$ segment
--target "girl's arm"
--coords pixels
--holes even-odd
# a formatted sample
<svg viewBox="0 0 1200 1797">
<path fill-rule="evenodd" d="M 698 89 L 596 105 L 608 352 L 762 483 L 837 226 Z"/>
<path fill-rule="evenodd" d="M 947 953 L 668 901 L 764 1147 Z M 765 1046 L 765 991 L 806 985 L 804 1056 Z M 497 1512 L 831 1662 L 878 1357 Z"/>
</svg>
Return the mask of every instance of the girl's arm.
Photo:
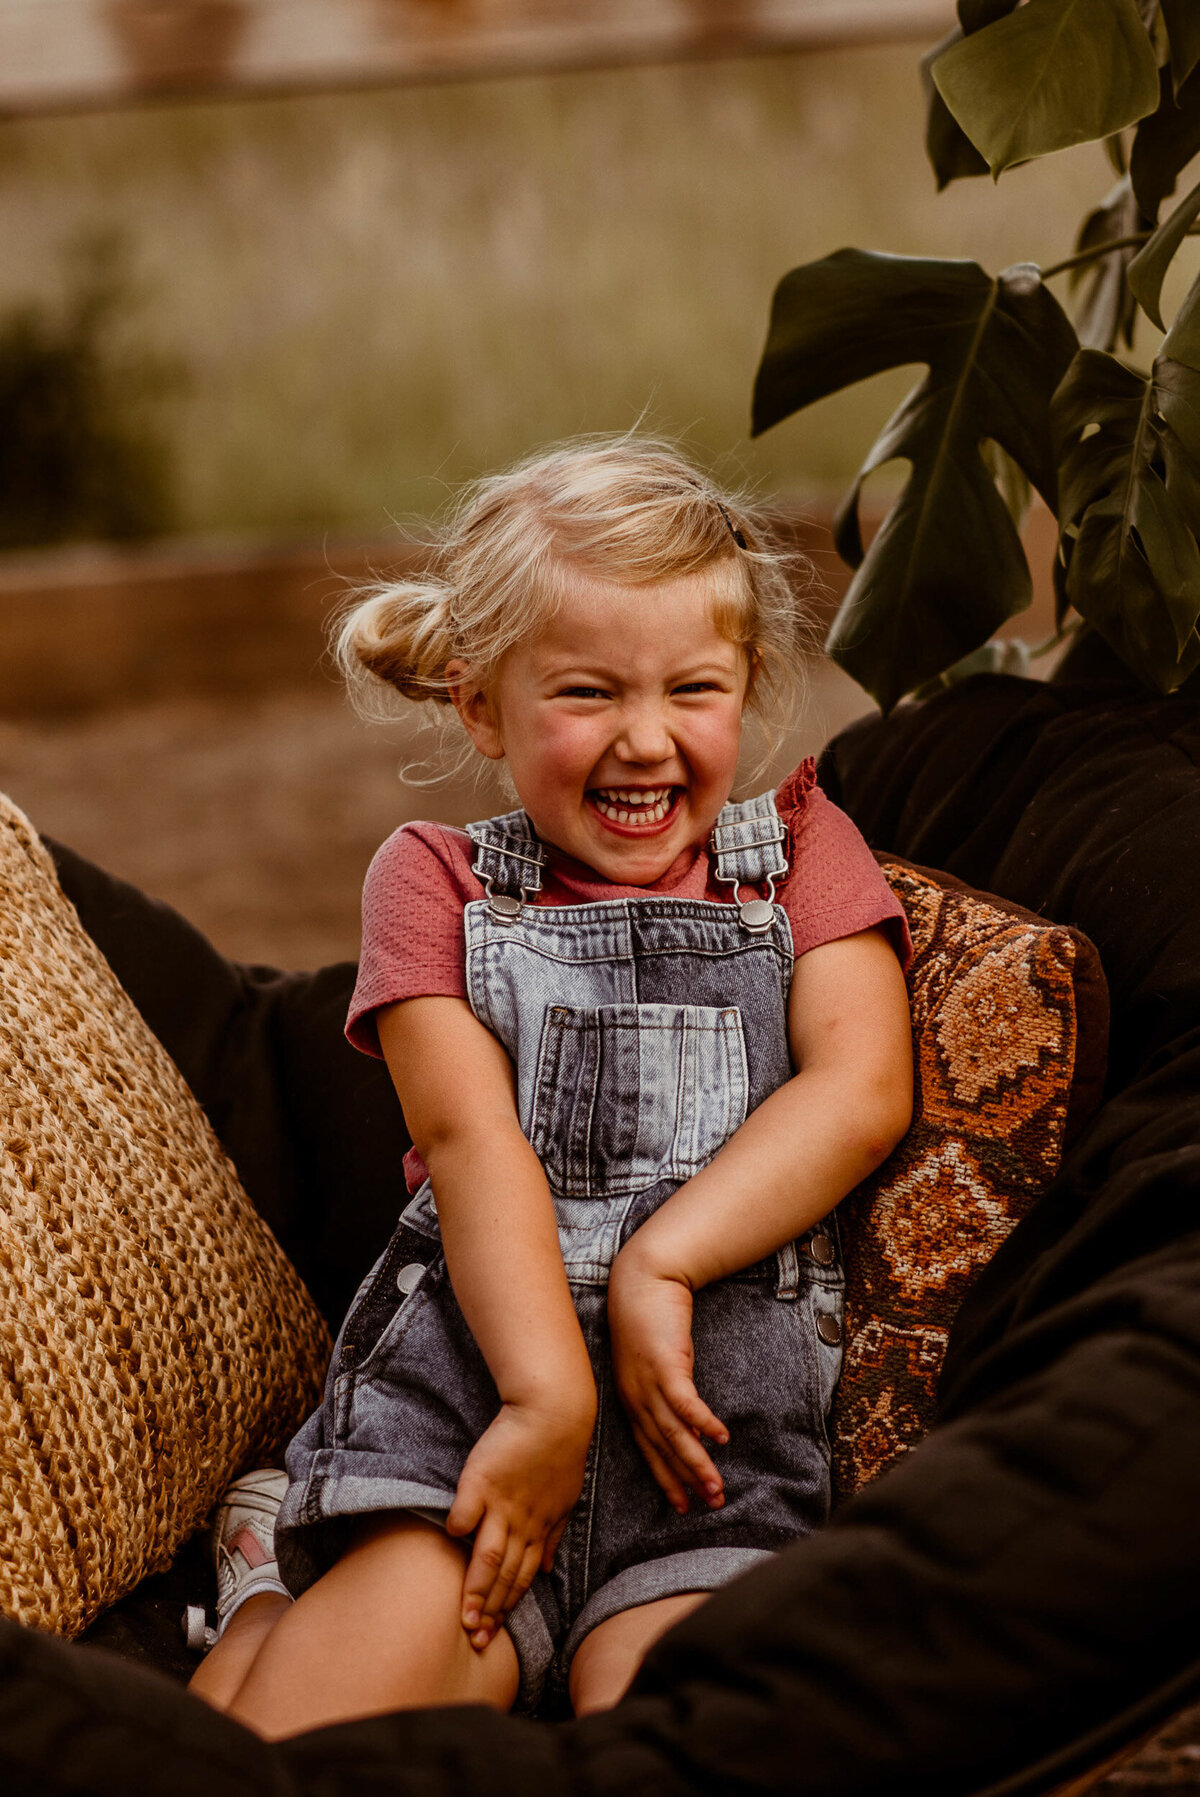
<svg viewBox="0 0 1200 1797">
<path fill-rule="evenodd" d="M 815 948 L 796 962 L 789 1000 L 789 1041 L 796 1075 L 754 1111 L 708 1166 L 683 1185 L 631 1238 L 615 1261 L 608 1291 L 617 1385 L 650 1468 L 675 1508 L 686 1509 L 689 1489 L 715 1507 L 721 1500 L 721 1480 L 699 1437 L 727 1440 L 724 1426 L 701 1400 L 692 1379 L 691 1298 L 693 1291 L 766 1256 L 819 1220 L 882 1162 L 909 1126 L 912 1102 L 912 1057 L 905 979 L 893 949 L 881 931 L 870 930 Z"/>
<path fill-rule="evenodd" d="M 550 1193 L 540 1164 L 519 1126 L 511 1061 L 501 1045 L 458 997 L 420 997 L 394 1004 L 378 1014 L 379 1039 L 415 1145 L 428 1168 L 436 1200 L 447 1266 L 456 1298 L 497 1385 L 503 1407 L 466 1462 L 446 1525 L 452 1535 L 476 1534 L 463 1590 L 463 1624 L 482 1648 L 531 1581 L 539 1565 L 551 1563 L 565 1517 L 578 1496 L 597 1407 L 594 1381 L 563 1265 Z"/>
</svg>

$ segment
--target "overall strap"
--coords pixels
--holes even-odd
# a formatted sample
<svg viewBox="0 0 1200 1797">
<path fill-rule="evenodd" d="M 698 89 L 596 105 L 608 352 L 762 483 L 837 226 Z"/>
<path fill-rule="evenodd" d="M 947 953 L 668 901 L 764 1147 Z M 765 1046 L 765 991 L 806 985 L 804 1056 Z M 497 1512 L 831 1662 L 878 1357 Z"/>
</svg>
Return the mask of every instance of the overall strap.
<svg viewBox="0 0 1200 1797">
<path fill-rule="evenodd" d="M 754 798 L 723 807 L 708 840 L 715 862 L 714 874 L 717 881 L 732 886 L 735 903 L 741 886 L 768 885 L 766 899 L 753 897 L 739 903 L 740 923 L 751 933 L 763 934 L 772 926 L 774 881 L 787 873 L 789 864 L 784 849 L 788 834 L 776 808 L 773 793 L 769 791 Z"/>
<path fill-rule="evenodd" d="M 485 887 L 493 913 L 500 919 L 510 921 L 519 916 L 526 895 L 541 891 L 543 869 L 547 859 L 545 849 L 538 840 L 523 808 L 509 813 L 468 825 L 467 830 L 476 847 L 471 869 Z"/>
</svg>

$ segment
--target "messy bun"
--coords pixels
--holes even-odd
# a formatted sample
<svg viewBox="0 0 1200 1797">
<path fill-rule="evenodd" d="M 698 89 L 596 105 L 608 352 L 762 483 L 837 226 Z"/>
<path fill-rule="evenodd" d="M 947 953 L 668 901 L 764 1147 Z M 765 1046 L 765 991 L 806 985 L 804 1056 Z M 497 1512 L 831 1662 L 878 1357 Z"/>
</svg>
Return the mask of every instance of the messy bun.
<svg viewBox="0 0 1200 1797">
<path fill-rule="evenodd" d="M 370 715 L 379 715 L 382 701 L 392 692 L 409 701 L 448 700 L 445 682 L 445 667 L 458 651 L 453 613 L 453 589 L 442 579 L 426 577 L 381 584 L 359 593 L 337 619 L 332 645 L 334 658 L 350 688 L 359 709 Z M 382 708 L 387 716 L 395 709 L 385 703 Z"/>
</svg>

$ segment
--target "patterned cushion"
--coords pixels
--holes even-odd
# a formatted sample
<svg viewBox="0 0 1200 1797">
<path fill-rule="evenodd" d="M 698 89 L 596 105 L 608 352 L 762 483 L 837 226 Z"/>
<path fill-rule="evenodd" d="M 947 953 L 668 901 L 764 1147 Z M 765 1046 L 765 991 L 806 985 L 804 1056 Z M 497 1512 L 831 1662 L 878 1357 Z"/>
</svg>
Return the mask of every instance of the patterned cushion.
<svg viewBox="0 0 1200 1797">
<path fill-rule="evenodd" d="M 1095 949 L 1085 936 L 936 873 L 881 855 L 883 870 L 908 915 L 915 951 L 909 974 L 915 1083 L 913 1126 L 895 1152 L 839 1209 L 847 1277 L 844 1364 L 831 1416 L 835 1503 L 874 1477 L 921 1438 L 930 1425 L 949 1329 L 969 1283 L 1055 1176 L 1065 1145 L 1101 1099 L 1107 1041 L 1107 991 Z"/>
<path fill-rule="evenodd" d="M 177 1069 L 140 1017 L 60 890 L 50 858 L 21 812 L 0 797 L 0 1483 L 0 1611 L 39 1628 L 72 1636 L 149 1572 L 164 1569 L 236 1473 L 272 1459 L 317 1398 L 329 1346 L 325 1325 L 265 1224 L 259 1219 Z"/>
</svg>

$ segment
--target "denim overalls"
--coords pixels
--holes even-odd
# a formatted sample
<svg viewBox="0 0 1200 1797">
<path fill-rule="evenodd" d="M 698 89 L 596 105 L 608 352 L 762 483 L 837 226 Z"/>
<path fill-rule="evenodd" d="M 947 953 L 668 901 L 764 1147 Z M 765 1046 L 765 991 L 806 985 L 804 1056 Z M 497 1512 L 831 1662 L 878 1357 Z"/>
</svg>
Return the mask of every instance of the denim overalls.
<svg viewBox="0 0 1200 1797">
<path fill-rule="evenodd" d="M 695 1294 L 695 1385 L 731 1433 L 728 1445 L 710 1449 L 726 1485 L 724 1508 L 675 1514 L 644 1464 L 613 1386 L 606 1326 L 606 1283 L 612 1259 L 639 1224 L 714 1156 L 754 1108 L 791 1076 L 786 1024 L 793 955 L 787 915 L 770 901 L 774 881 L 786 873 L 785 834 L 771 794 L 723 809 L 710 840 L 718 880 L 729 883 L 730 903 L 652 896 L 561 906 L 532 905 L 547 856 L 522 811 L 471 826 L 475 872 L 488 895 L 465 906 L 468 999 L 475 1014 L 504 1044 L 516 1068 L 519 1118 L 551 1185 L 564 1262 L 596 1379 L 600 1407 L 583 1486 L 550 1575 L 540 1575 L 506 1621 L 521 1660 L 521 1707 L 533 1707 L 547 1682 L 561 1692 L 571 1657 L 584 1635 L 606 1617 L 655 1598 L 717 1587 L 824 1520 L 828 1504 L 828 1448 L 824 1423 L 840 1364 L 842 1278 L 832 1218 L 764 1260 Z M 455 1300 L 441 1252 L 434 1196 L 427 1180 L 408 1206 L 390 1245 L 359 1291 L 336 1344 L 323 1404 L 295 1438 L 286 1458 L 292 1482 L 275 1531 L 284 1578 L 297 1592 L 326 1570 L 347 1542 L 350 1517 L 395 1509 L 444 1519 L 466 1456 L 498 1411 L 498 1392 Z"/>
</svg>

